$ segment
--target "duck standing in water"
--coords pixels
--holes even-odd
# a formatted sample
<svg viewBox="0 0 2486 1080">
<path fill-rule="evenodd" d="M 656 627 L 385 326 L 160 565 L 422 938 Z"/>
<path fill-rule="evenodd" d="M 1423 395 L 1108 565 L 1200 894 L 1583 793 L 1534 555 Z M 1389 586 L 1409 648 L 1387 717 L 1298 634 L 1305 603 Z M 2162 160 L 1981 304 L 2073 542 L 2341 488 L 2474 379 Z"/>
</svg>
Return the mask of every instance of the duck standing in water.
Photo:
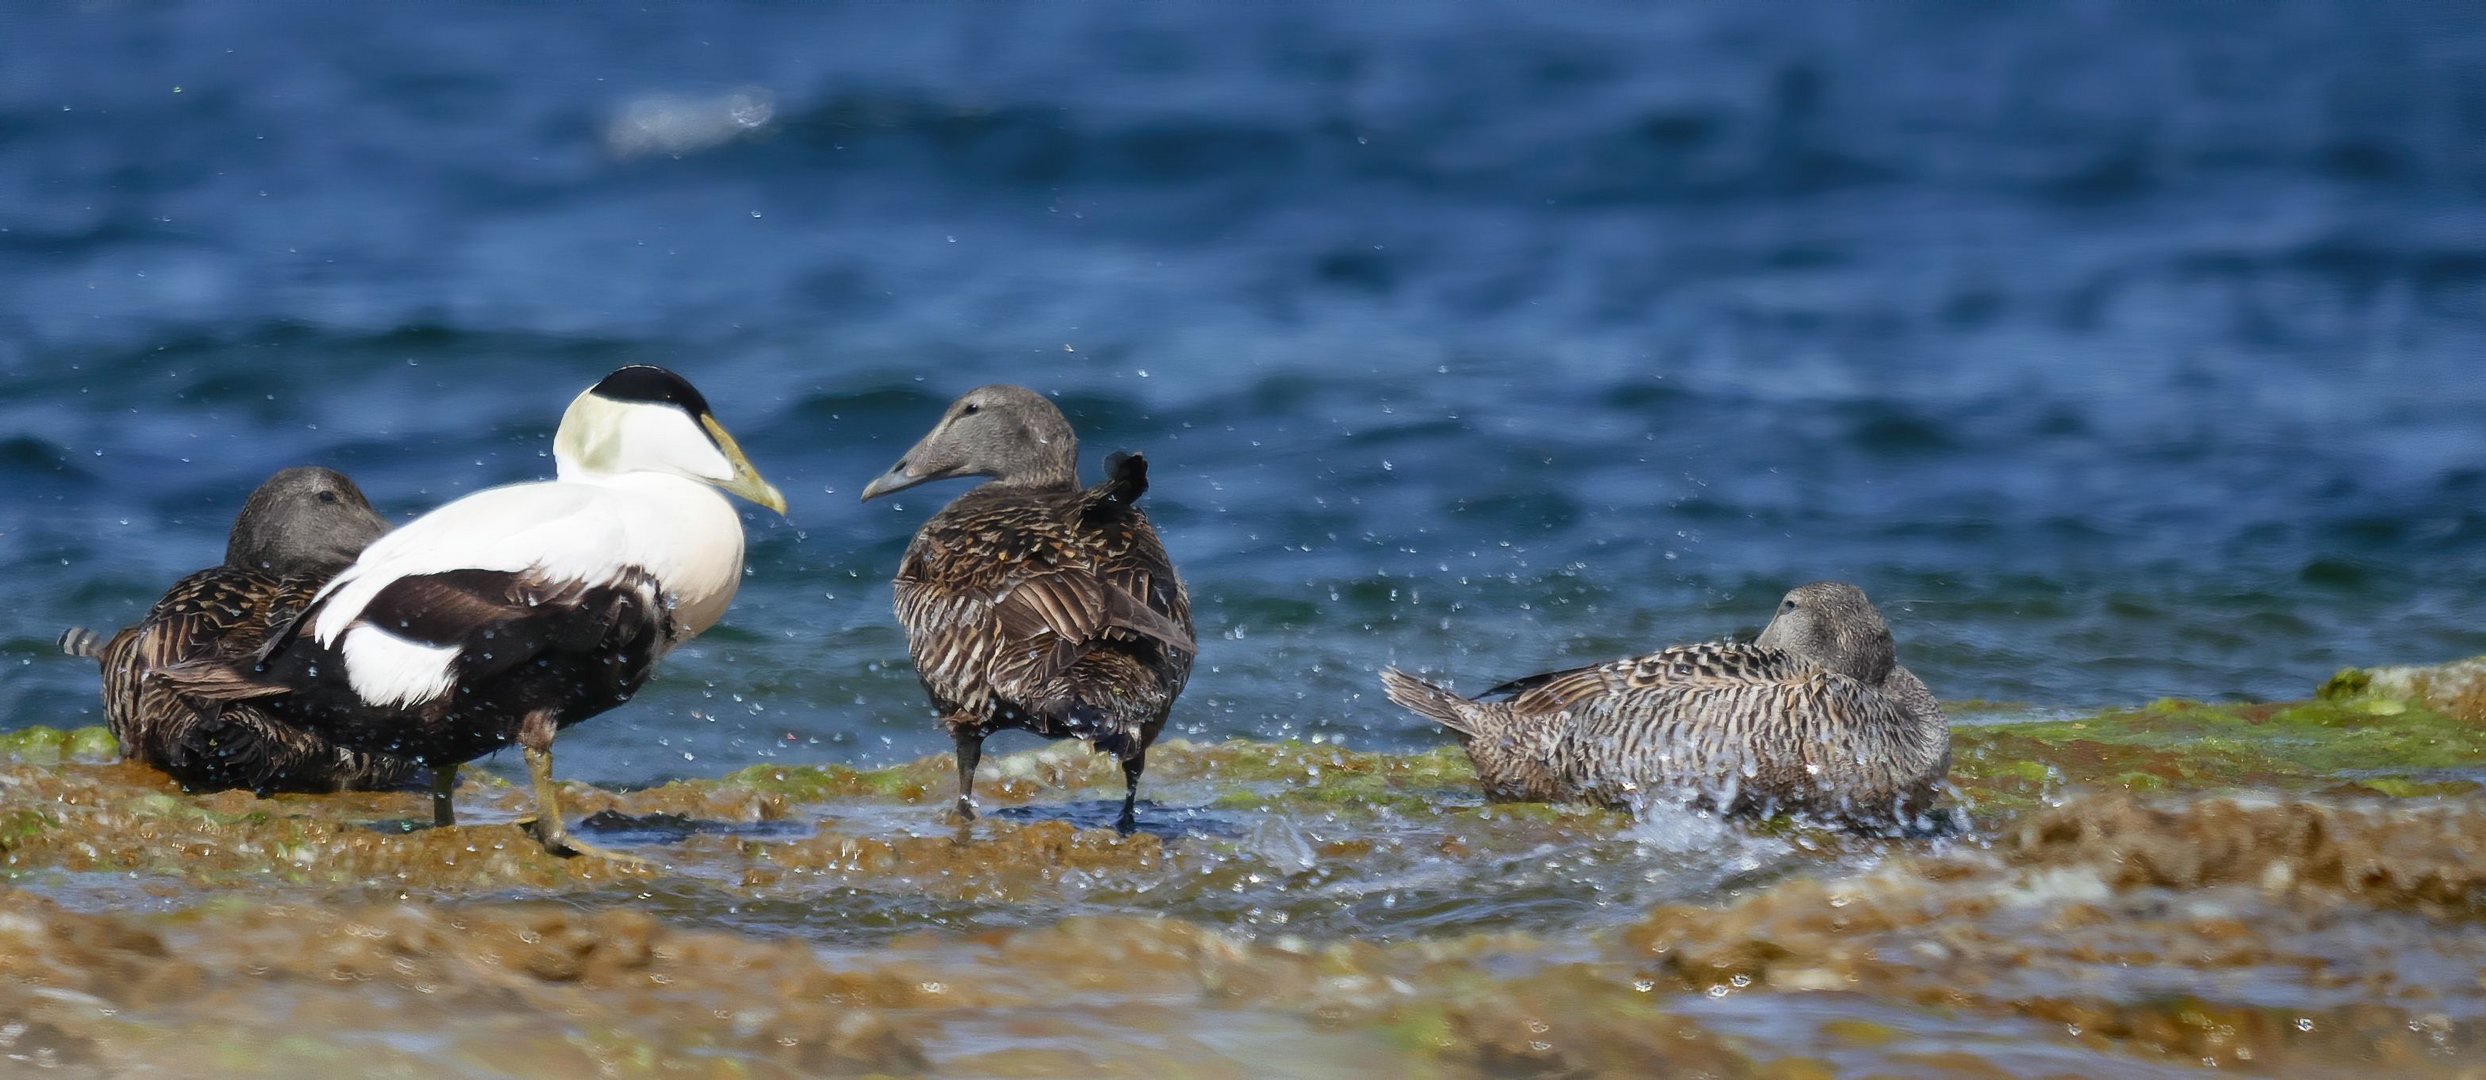
<svg viewBox="0 0 2486 1080">
<path fill-rule="evenodd" d="M 739 586 L 745 549 L 741 521 L 720 490 L 784 513 L 784 498 L 760 477 L 697 390 L 674 372 L 633 365 L 615 371 L 571 402 L 554 437 L 557 479 L 487 488 L 452 501 L 370 545 L 254 663 L 185 665 L 176 669 L 179 690 L 210 703 L 248 703 L 351 748 L 412 758 L 436 769 L 435 819 L 452 820 L 447 794 L 457 765 L 515 742 L 524 750 L 536 800 L 535 836 L 553 853 L 608 855 L 568 836 L 552 779 L 551 746 L 557 731 L 629 700 L 664 653 L 715 624 Z"/>
<path fill-rule="evenodd" d="M 1082 489 L 1076 473 L 1077 442 L 1072 428 L 1054 403 L 1025 388 L 994 384 L 959 397 L 927 435 L 861 493 L 864 501 L 936 480 L 965 476 L 988 477 L 927 521 L 907 548 L 894 584 L 894 605 L 917 673 L 955 742 L 961 819 L 975 817 L 971 787 L 984 739 L 1001 729 L 1023 729 L 1052 739 L 1076 737 L 1122 760 L 1127 794 L 1116 825 L 1126 833 L 1135 826 L 1136 792 L 1147 754 L 1186 681 L 1197 651 L 1188 597 L 1153 526 L 1134 503 L 1147 488 L 1145 461 L 1134 454 L 1108 457 L 1104 482 Z"/>
<path fill-rule="evenodd" d="M 342 474 L 313 466 L 280 471 L 251 493 L 231 529 L 224 563 L 186 576 L 172 586 L 138 623 L 104 640 L 84 628 L 72 628 L 60 638 L 64 652 L 100 661 L 105 718 L 125 757 L 154 765 L 192 791 L 321 792 L 394 788 L 409 782 L 421 767 L 409 758 L 347 749 L 247 702 L 208 711 L 174 693 L 159 673 L 179 663 L 250 660 L 278 629 L 299 615 L 322 587 L 390 528 L 354 483 Z"/>
<path fill-rule="evenodd" d="M 1381 675 L 1390 700 L 1449 728 L 1462 742 L 1490 798 L 1499 801 L 1579 802 L 1632 811 L 1674 796 L 1734 814 L 1810 813 L 1865 827 L 1908 826 L 1930 810 L 1949 765 L 1948 722 L 1923 682 L 1898 663 L 1889 626 L 1860 589 L 1842 582 L 1815 582 L 1789 592 L 1755 643 L 1681 645 L 1634 659 L 1525 677 L 1500 685 L 1473 701 L 1391 668 Z"/>
</svg>

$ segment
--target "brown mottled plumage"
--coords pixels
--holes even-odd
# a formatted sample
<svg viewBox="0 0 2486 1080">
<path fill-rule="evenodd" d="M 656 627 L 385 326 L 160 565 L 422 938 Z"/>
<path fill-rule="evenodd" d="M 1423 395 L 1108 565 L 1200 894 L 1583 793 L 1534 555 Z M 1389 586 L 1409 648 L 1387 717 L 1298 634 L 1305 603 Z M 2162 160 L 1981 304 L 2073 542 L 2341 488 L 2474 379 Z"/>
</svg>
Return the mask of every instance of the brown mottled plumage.
<svg viewBox="0 0 2486 1080">
<path fill-rule="evenodd" d="M 322 586 L 388 528 L 350 479 L 330 470 L 306 467 L 281 471 L 253 492 L 232 528 L 225 563 L 181 578 L 139 622 L 97 647 L 94 633 L 74 628 L 61 638 L 64 651 L 100 660 L 106 720 L 124 755 L 160 768 L 192 790 L 327 791 L 397 787 L 408 782 L 421 768 L 407 758 L 349 750 L 248 703 L 206 709 L 177 693 L 160 675 L 167 667 L 185 662 L 246 660 L 305 609 Z"/>
<path fill-rule="evenodd" d="M 1146 463 L 1134 454 L 1108 457 L 1106 480 L 1083 490 L 1076 479 L 1076 435 L 1051 401 L 1020 387 L 987 385 L 959 398 L 930 433 L 862 494 L 865 500 L 933 480 L 972 475 L 991 477 L 927 521 L 908 548 L 894 584 L 895 605 L 919 676 L 957 744 L 960 815 L 973 818 L 972 779 L 985 737 L 1012 727 L 1052 738 L 1077 737 L 1123 760 L 1127 786 L 1119 827 L 1131 829 L 1144 759 L 1184 685 L 1196 651 L 1188 598 L 1153 527 L 1134 504 L 1146 488 Z"/>
<path fill-rule="evenodd" d="M 1392 669 L 1382 675 L 1390 699 L 1449 728 L 1461 739 L 1491 799 L 1506 801 L 1569 801 L 1626 809 L 1677 796 L 1735 813 L 1804 812 L 1871 825 L 1907 824 L 1929 809 L 1948 769 L 1948 727 L 1938 703 L 1922 682 L 1897 663 L 1888 625 L 1857 588 L 1833 581 L 1793 589 L 1755 643 L 1681 645 L 1634 659 L 1522 678 L 1486 691 L 1502 701 L 1470 700 Z"/>
</svg>

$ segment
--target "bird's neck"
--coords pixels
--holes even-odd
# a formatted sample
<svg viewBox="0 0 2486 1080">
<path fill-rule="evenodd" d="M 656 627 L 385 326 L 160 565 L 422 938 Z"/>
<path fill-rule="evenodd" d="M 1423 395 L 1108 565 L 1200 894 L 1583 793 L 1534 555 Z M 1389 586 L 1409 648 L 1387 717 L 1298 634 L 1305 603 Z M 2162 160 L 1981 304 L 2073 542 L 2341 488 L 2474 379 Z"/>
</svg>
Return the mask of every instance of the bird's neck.
<svg viewBox="0 0 2486 1080">
<path fill-rule="evenodd" d="M 1079 483 L 1074 462 L 1059 462 L 1035 470 L 994 477 L 987 481 L 989 486 L 1011 490 L 1040 490 L 1065 487 L 1076 488 Z"/>
<path fill-rule="evenodd" d="M 710 484 L 683 476 L 653 471 L 605 472 L 582 470 L 562 481 L 613 489 L 623 497 L 619 504 L 629 521 L 627 550 L 613 552 L 617 558 L 648 571 L 664 586 L 675 609 L 675 644 L 703 631 L 719 619 L 739 586 L 744 554 L 744 536 L 739 516 L 723 493 Z"/>
</svg>

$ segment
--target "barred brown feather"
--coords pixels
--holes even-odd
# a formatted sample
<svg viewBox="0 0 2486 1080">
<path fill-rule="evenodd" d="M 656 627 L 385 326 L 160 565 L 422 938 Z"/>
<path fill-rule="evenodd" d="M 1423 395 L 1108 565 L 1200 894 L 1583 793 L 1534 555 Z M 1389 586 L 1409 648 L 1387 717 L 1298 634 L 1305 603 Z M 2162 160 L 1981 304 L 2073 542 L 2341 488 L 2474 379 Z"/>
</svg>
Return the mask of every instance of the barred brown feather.
<svg viewBox="0 0 2486 1080">
<path fill-rule="evenodd" d="M 1470 700 L 1394 670 L 1383 673 L 1391 700 L 1437 720 L 1460 736 L 1490 797 L 1503 800 L 1570 801 L 1631 810 L 1667 801 L 1697 801 L 1730 813 L 1801 812 L 1875 825 L 1909 822 L 1930 808 L 1948 768 L 1948 727 L 1937 701 L 1920 680 L 1891 660 L 1888 627 L 1853 586 L 1819 582 L 1794 591 L 1759 643 L 1682 645 L 1631 659 L 1520 678 Z"/>
<path fill-rule="evenodd" d="M 1053 403 L 1022 387 L 982 387 L 959 398 L 925 437 L 862 494 L 865 500 L 927 482 L 963 475 L 993 478 L 956 499 L 920 528 L 902 559 L 892 593 L 917 673 L 957 744 L 960 814 L 973 816 L 972 781 L 985 736 L 1015 728 L 1052 738 L 1077 737 L 1123 761 L 1127 790 L 1119 826 L 1130 830 L 1146 751 L 1161 730 L 1189 674 L 1197 649 L 1188 597 L 1152 525 L 1135 504 L 1148 487 L 1146 462 L 1136 455 L 1110 455 L 1101 482 L 1083 490 L 1076 479 L 1076 435 Z"/>
<path fill-rule="evenodd" d="M 189 691 L 180 674 L 193 668 L 245 665 L 304 611 L 322 585 L 389 528 L 350 479 L 327 468 L 299 467 L 279 471 L 251 493 L 232 527 L 223 564 L 186 576 L 165 593 L 140 622 L 104 641 L 82 628 L 62 635 L 63 650 L 100 661 L 105 715 L 123 755 L 161 768 L 191 789 L 245 788 L 260 791 L 321 791 L 395 787 L 406 783 L 420 767 L 403 757 L 346 750 L 324 736 L 273 715 L 257 701 L 209 702 Z"/>
<path fill-rule="evenodd" d="M 316 576 L 280 576 L 219 565 L 178 581 L 139 623 L 116 634 L 99 649 L 106 720 L 125 757 L 147 761 L 195 790 L 324 791 L 391 788 L 409 783 L 421 767 L 407 758 L 348 750 L 245 701 L 210 709 L 184 694 L 164 676 L 172 667 L 202 662 L 246 664 L 273 634 L 302 613 L 325 580 Z"/>
<path fill-rule="evenodd" d="M 909 546 L 894 586 L 895 605 L 918 675 L 937 708 L 989 732 L 1016 727 L 1051 737 L 1081 737 L 1126 757 L 1152 743 L 1188 675 L 1195 651 L 1188 599 L 1152 526 L 1134 506 L 1099 503 L 1078 487 L 1016 488 L 989 484 L 966 493 L 926 523 Z"/>
</svg>

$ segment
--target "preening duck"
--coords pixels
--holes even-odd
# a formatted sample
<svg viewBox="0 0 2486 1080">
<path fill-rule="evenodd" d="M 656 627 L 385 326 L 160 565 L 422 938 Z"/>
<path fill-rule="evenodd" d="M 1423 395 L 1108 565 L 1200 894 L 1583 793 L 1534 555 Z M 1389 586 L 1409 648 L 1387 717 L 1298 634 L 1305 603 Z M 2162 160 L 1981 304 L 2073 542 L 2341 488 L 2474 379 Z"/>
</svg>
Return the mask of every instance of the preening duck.
<svg viewBox="0 0 2486 1080">
<path fill-rule="evenodd" d="M 157 673 L 183 662 L 249 661 L 274 632 L 297 617 L 319 590 L 389 528 L 351 479 L 329 469 L 299 466 L 278 472 L 250 494 L 232 527 L 223 564 L 190 574 L 174 584 L 140 621 L 104 641 L 83 628 L 72 628 L 60 639 L 64 651 L 100 661 L 105 718 L 126 759 L 141 760 L 168 773 L 190 790 L 327 791 L 397 787 L 409 781 L 421 767 L 408 758 L 346 749 L 247 702 L 207 711 L 176 694 Z"/>
<path fill-rule="evenodd" d="M 1185 683 L 1197 651 L 1188 597 L 1155 530 L 1135 504 L 1147 486 L 1145 460 L 1133 454 L 1109 457 L 1104 481 L 1084 490 L 1077 479 L 1077 436 L 1054 403 L 1025 388 L 995 384 L 974 390 L 955 401 L 931 431 L 861 494 L 867 500 L 948 477 L 988 477 L 927 521 L 907 547 L 894 586 L 894 601 L 914 666 L 956 747 L 960 816 L 974 818 L 972 786 L 984 739 L 998 730 L 1022 729 L 1050 738 L 1079 738 L 1123 761 L 1127 795 L 1117 825 L 1127 833 L 1135 824 L 1136 792 L 1147 755 Z"/>
<path fill-rule="evenodd" d="M 454 500 L 377 541 L 323 589 L 300 619 L 269 643 L 255 664 L 191 665 L 183 668 L 183 691 L 211 702 L 248 702 L 351 748 L 409 757 L 435 768 L 435 819 L 452 820 L 447 789 L 458 764 L 514 743 L 522 747 L 535 790 L 537 839 L 555 853 L 605 854 L 567 836 L 552 779 L 551 746 L 557 730 L 622 704 L 646 681 L 658 657 L 716 623 L 739 585 L 745 544 L 740 519 L 720 490 L 784 513 L 783 497 L 761 478 L 692 384 L 661 368 L 634 365 L 615 371 L 571 402 L 554 437 L 557 479 L 484 489 Z"/>
<path fill-rule="evenodd" d="M 1391 700 L 1450 729 L 1462 742 L 1490 798 L 1499 801 L 1581 802 L 1630 811 L 1664 800 L 1700 802 L 1730 813 L 1804 812 L 1871 827 L 1912 824 L 1931 807 L 1949 764 L 1948 723 L 1930 689 L 1896 660 L 1891 629 L 1859 588 L 1839 582 L 1815 582 L 1786 593 L 1773 619 L 1754 643 L 1682 645 L 1634 659 L 1513 679 L 1472 700 L 1390 668 L 1381 677 Z"/>
</svg>

